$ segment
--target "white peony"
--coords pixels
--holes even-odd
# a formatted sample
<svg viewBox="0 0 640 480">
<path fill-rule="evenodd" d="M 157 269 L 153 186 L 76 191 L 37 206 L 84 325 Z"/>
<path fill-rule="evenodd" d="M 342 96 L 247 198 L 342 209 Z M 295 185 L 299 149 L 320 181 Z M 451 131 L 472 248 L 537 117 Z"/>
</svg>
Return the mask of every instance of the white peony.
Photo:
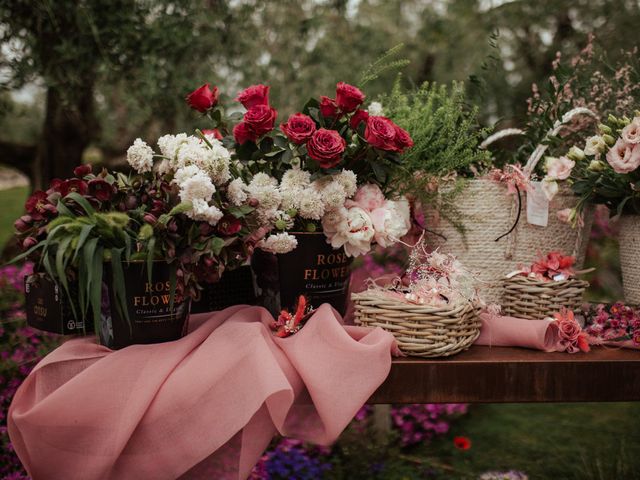
<svg viewBox="0 0 640 480">
<path fill-rule="evenodd" d="M 298 242 L 296 238 L 288 233 L 284 232 L 270 235 L 270 236 L 258 242 L 257 247 L 268 252 L 276 254 L 285 254 L 297 248 Z"/>
<path fill-rule="evenodd" d="M 223 216 L 223 212 L 215 206 L 210 206 L 205 200 L 199 199 L 192 200 L 192 209 L 185 214 L 192 219 L 198 221 L 205 221 L 214 227 L 218 223 Z"/>
<path fill-rule="evenodd" d="M 310 184 L 310 178 L 311 174 L 308 172 L 299 168 L 291 168 L 284 173 L 282 179 L 280 183 L 281 190 L 301 190 L 307 188 Z"/>
<path fill-rule="evenodd" d="M 243 204 L 247 199 L 247 195 L 246 191 L 247 187 L 241 179 L 237 178 L 230 182 L 227 188 L 227 196 L 232 205 L 239 206 Z"/>
<path fill-rule="evenodd" d="M 379 116 L 383 115 L 383 107 L 381 103 L 377 102 L 371 102 L 369 106 L 367 112 L 368 110 L 369 115 L 375 116 Z"/>
<path fill-rule="evenodd" d="M 308 188 L 300 193 L 299 214 L 302 218 L 313 220 L 320 220 L 324 214 L 325 208 L 322 195 L 314 188 Z"/>
<path fill-rule="evenodd" d="M 396 201 L 386 201 L 383 207 L 376 209 L 371 213 L 371 217 L 375 232 L 374 238 L 376 242 L 385 248 L 390 246 L 402 237 L 407 234 L 411 226 L 410 215 L 410 209 L 408 201 L 404 197 Z"/>
<path fill-rule="evenodd" d="M 606 143 L 602 136 L 596 136 L 591 137 L 587 139 L 584 151 L 585 155 L 594 156 L 604 152 L 606 149 Z"/>
<path fill-rule="evenodd" d="M 342 221 L 338 221 L 335 225 L 331 225 L 327 222 L 328 229 L 323 228 L 330 244 L 335 248 L 344 247 L 345 253 L 349 256 L 356 256 L 368 253 L 371 248 L 371 243 L 375 233 L 372 221 L 368 213 L 360 207 L 352 207 L 346 211 L 346 216 Z M 325 222 L 322 223 L 324 228 Z"/>
<path fill-rule="evenodd" d="M 144 173 L 152 171 L 153 167 L 153 157 L 154 153 L 152 148 L 145 142 L 139 138 L 137 138 L 127 151 L 127 160 L 130 166 L 138 173 Z"/>
<path fill-rule="evenodd" d="M 209 201 L 215 192 L 215 187 L 208 176 L 202 172 L 200 172 L 186 179 L 180 186 L 179 197 L 184 202 L 192 202 L 199 200 Z"/>
<path fill-rule="evenodd" d="M 357 190 L 357 176 L 353 171 L 349 170 L 342 170 L 342 172 L 334 176 L 334 180 L 338 183 L 344 188 L 347 198 L 351 198 L 355 194 Z"/>
</svg>

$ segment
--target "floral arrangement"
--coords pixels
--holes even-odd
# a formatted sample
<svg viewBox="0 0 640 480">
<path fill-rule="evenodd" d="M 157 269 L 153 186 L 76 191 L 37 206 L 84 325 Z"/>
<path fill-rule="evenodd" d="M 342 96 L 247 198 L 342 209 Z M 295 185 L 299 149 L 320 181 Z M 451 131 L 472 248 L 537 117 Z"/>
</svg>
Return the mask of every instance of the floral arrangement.
<svg viewBox="0 0 640 480">
<path fill-rule="evenodd" d="M 516 274 L 539 280 L 545 282 L 566 280 L 575 276 L 575 272 L 573 266 L 575 262 L 575 258 L 571 256 L 566 256 L 554 251 L 550 252 L 546 255 L 539 254 L 539 258 L 531 265 L 523 268 L 509 275 L 511 276 Z"/>
<path fill-rule="evenodd" d="M 591 306 L 583 312 L 585 320 L 585 331 L 590 337 L 590 342 L 593 344 L 608 342 L 632 342 L 633 346 L 640 347 L 640 309 L 625 305 L 619 301 L 609 306 L 602 304 Z"/>
<path fill-rule="evenodd" d="M 299 331 L 310 317 L 314 310 L 308 302 L 304 295 L 300 295 L 295 308 L 295 313 L 292 314 L 285 309 L 282 310 L 277 320 L 270 325 L 271 330 L 274 331 L 275 335 L 282 338 L 287 337 Z"/>
<path fill-rule="evenodd" d="M 449 431 L 451 421 L 467 413 L 468 409 L 468 405 L 464 404 L 410 404 L 393 406 L 391 411 L 391 415 L 393 426 L 399 433 L 401 442 L 403 446 L 409 446 L 428 441 L 437 436 L 445 434 Z"/>
<path fill-rule="evenodd" d="M 588 339 L 588 334 L 583 330 L 578 322 L 575 318 L 573 311 L 564 308 L 559 312 L 554 315 L 555 323 L 558 327 L 559 343 L 562 349 L 568 353 L 587 352 L 590 350 Z"/>
<path fill-rule="evenodd" d="M 374 242 L 386 247 L 407 233 L 410 227 L 410 207 L 406 198 L 396 195 L 391 180 L 391 172 L 401 165 L 400 156 L 414 145 L 410 135 L 388 118 L 378 114 L 374 103 L 368 110 L 361 108 L 366 96 L 356 87 L 340 81 L 334 98 L 324 96 L 309 101 L 302 109 L 276 127 L 277 111 L 269 102 L 269 86 L 253 85 L 240 92 L 235 99 L 247 110 L 231 130 L 231 117 L 227 120 L 214 108 L 217 89 L 211 90 L 206 85 L 190 94 L 188 102 L 211 119 L 216 129 L 226 135 L 224 142 L 235 145 L 233 177 L 227 191 L 229 200 L 235 209 L 243 209 L 252 227 L 261 237 L 256 246 L 271 253 L 286 253 L 297 247 L 297 238 L 289 233 L 323 231 L 333 248 L 343 247 L 348 256 L 357 256 L 368 252 Z"/>
</svg>

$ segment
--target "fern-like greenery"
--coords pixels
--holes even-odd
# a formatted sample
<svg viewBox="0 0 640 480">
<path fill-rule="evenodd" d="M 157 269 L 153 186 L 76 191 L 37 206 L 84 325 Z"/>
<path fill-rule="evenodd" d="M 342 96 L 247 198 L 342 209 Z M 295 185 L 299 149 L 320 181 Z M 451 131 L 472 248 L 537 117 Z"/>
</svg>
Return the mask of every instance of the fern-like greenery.
<svg viewBox="0 0 640 480">
<path fill-rule="evenodd" d="M 366 68 L 362 73 L 359 81 L 358 86 L 362 88 L 368 83 L 377 79 L 384 73 L 395 70 L 400 70 L 406 66 L 411 62 L 407 59 L 402 59 L 396 58 L 405 46 L 401 43 L 388 50 Z"/>
</svg>

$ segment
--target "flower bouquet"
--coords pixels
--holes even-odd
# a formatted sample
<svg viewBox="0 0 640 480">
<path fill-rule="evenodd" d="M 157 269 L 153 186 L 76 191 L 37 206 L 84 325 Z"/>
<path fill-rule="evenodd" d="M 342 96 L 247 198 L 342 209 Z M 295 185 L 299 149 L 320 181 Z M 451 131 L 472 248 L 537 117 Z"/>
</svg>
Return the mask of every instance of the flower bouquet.
<svg viewBox="0 0 640 480">
<path fill-rule="evenodd" d="M 588 282 L 578 279 L 574 270 L 575 258 L 571 256 L 565 256 L 558 252 L 551 252 L 544 256 L 540 255 L 537 261 L 530 265 L 507 275 L 503 282 L 504 290 L 501 303 L 504 314 L 513 317 L 531 319 L 541 319 L 552 316 L 557 312 L 564 308 L 574 311 L 579 310 L 585 290 L 589 286 Z"/>
<path fill-rule="evenodd" d="M 636 308 L 618 302 L 611 305 L 603 305 L 605 304 L 592 305 L 583 311 L 585 322 L 585 331 L 589 337 L 590 344 L 596 345 L 603 344 L 636 348 L 640 348 L 640 311 Z"/>
<path fill-rule="evenodd" d="M 77 167 L 74 179 L 54 180 L 47 191 L 37 191 L 26 201 L 26 213 L 15 224 L 26 251 L 15 260 L 28 257 L 36 262 L 37 275 L 48 275 L 68 298 L 72 315 L 78 322 L 91 317 L 101 342 L 114 349 L 133 343 L 151 343 L 176 339 L 186 331 L 190 300 L 197 292 L 199 281 L 219 278 L 226 266 L 245 262 L 251 243 L 243 218 L 245 210 L 234 207 L 225 199 L 230 178 L 231 154 L 214 135 L 189 136 L 181 134 L 163 136 L 158 142 L 161 154 L 157 155 L 139 138 L 127 151 L 127 160 L 135 172 L 129 176 L 104 170 L 94 173 L 89 165 Z"/>
<path fill-rule="evenodd" d="M 269 86 L 255 85 L 240 92 L 236 99 L 246 110 L 232 128 L 234 117 L 210 116 L 214 127 L 224 134 L 232 132 L 235 149 L 234 157 L 236 168 L 226 193 L 232 206 L 243 211 L 256 243 L 251 262 L 262 303 L 276 315 L 284 308 L 292 308 L 302 293 L 314 307 L 326 301 L 344 314 L 352 258 L 369 252 L 373 244 L 389 246 L 406 234 L 411 226 L 409 202 L 391 184 L 392 172 L 399 167 L 401 154 L 413 145 L 409 134 L 386 117 L 361 109 L 365 95 L 355 87 L 340 81 L 334 98 L 311 99 L 302 109 L 276 127 L 277 112 L 269 102 Z"/>
</svg>

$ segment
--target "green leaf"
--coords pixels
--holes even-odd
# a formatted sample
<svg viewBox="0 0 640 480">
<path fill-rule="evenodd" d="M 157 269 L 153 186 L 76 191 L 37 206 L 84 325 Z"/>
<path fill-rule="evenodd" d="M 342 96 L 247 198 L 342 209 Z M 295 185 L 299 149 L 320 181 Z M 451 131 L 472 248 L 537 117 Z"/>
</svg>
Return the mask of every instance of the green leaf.
<svg viewBox="0 0 640 480">
<path fill-rule="evenodd" d="M 218 237 L 212 237 L 210 240 L 210 246 L 211 250 L 216 256 L 220 255 L 220 253 L 224 247 L 225 243 L 223 239 Z"/>
<path fill-rule="evenodd" d="M 122 266 L 122 255 L 123 249 L 111 248 L 111 259 L 112 277 L 115 301 L 116 305 L 115 306 L 121 317 L 125 319 L 129 327 L 130 333 L 133 334 L 133 327 L 129 315 L 126 298 L 124 273 Z"/>
<path fill-rule="evenodd" d="M 85 243 L 89 235 L 94 227 L 94 225 L 84 225 L 78 238 L 78 241 L 73 258 L 74 262 Z"/>
<path fill-rule="evenodd" d="M 85 198 L 76 192 L 71 192 L 64 198 L 73 200 L 81 206 L 85 211 L 88 215 L 92 215 L 96 213 L 95 210 Z"/>
<path fill-rule="evenodd" d="M 251 213 L 255 210 L 255 208 L 248 205 L 243 205 L 239 206 L 230 206 L 228 209 L 229 213 L 235 217 L 239 219 Z"/>
</svg>

